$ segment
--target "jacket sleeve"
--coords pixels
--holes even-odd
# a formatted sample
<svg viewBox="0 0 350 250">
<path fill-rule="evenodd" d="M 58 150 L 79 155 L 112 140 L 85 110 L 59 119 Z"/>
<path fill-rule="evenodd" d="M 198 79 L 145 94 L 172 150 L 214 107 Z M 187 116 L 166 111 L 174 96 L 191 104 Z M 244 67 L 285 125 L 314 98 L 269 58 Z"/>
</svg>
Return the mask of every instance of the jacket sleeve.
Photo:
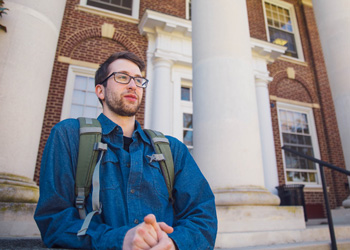
<svg viewBox="0 0 350 250">
<path fill-rule="evenodd" d="M 188 249 L 195 250 L 214 249 L 217 231 L 217 220 L 215 203 L 215 199 L 212 191 L 207 181 L 201 172 L 185 145 L 173 138 L 169 138 L 173 154 L 175 171 L 174 194 L 175 201 L 174 205 L 175 215 L 174 232 L 169 235 L 175 242 L 179 250 L 186 250 Z"/>
<path fill-rule="evenodd" d="M 46 145 L 42 159 L 41 165 L 40 182 L 40 196 L 34 218 L 37 224 L 44 242 L 47 247 L 75 248 L 94 249 L 121 249 L 126 232 L 131 228 L 127 226 L 119 228 L 114 228 L 102 223 L 100 219 L 96 218 L 92 220 L 85 236 L 80 237 L 76 236 L 84 221 L 80 219 L 78 211 L 75 207 L 75 174 L 78 155 L 79 139 L 79 124 L 78 120 L 70 119 L 57 124 L 52 130 Z"/>
</svg>

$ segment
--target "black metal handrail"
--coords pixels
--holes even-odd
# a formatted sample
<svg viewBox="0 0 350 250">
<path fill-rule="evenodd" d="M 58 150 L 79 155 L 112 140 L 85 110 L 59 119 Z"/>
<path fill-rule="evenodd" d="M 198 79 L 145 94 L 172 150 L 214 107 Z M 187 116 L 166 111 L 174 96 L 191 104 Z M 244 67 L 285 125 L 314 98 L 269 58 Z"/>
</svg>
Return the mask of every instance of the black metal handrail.
<svg viewBox="0 0 350 250">
<path fill-rule="evenodd" d="M 282 149 L 286 151 L 290 152 L 299 156 L 307 159 L 311 161 L 319 164 L 321 178 L 323 191 L 324 198 L 326 210 L 329 229 L 331 241 L 331 249 L 333 250 L 337 250 L 336 237 L 335 238 L 334 226 L 330 208 L 329 203 L 326 184 L 323 167 L 327 167 L 331 169 L 347 175 L 350 176 L 350 171 L 348 171 L 342 168 L 333 165 L 329 163 L 315 158 L 301 153 L 287 147 L 283 146 Z"/>
</svg>

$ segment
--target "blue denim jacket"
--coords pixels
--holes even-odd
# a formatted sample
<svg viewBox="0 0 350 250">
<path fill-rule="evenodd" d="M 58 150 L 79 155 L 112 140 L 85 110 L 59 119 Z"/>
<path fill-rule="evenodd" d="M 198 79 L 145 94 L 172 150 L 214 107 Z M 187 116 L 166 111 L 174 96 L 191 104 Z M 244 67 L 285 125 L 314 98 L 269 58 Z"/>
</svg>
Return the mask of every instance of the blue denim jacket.
<svg viewBox="0 0 350 250">
<path fill-rule="evenodd" d="M 132 137 L 133 141 L 130 146 L 129 153 L 123 149 L 123 133 L 121 127 L 109 120 L 105 115 L 101 114 L 98 119 L 102 126 L 102 141 L 108 144 L 108 149 L 103 158 L 100 171 L 100 201 L 102 205 L 102 213 L 93 217 L 85 236 L 80 237 L 76 236 L 83 223 L 75 206 L 75 177 L 79 143 L 79 121 L 75 119 L 67 119 L 57 124 L 52 130 L 44 151 L 41 165 L 40 184 L 40 196 L 34 218 L 40 230 L 43 241 L 49 247 L 81 248 L 90 249 L 121 249 L 126 232 L 140 223 L 147 214 L 153 213 L 159 222 L 162 221 L 174 227 L 174 232 L 169 235 L 174 241 L 180 250 L 201 250 L 214 248 L 217 230 L 217 222 L 214 196 L 207 182 L 184 144 L 173 137 L 168 137 L 174 160 L 175 179 L 173 193 L 175 201 L 173 206 L 169 201 L 167 188 L 158 162 L 150 162 L 147 156 L 154 153 L 150 141 L 137 122 Z M 87 200 L 87 213 L 92 210 L 91 192 Z"/>
</svg>

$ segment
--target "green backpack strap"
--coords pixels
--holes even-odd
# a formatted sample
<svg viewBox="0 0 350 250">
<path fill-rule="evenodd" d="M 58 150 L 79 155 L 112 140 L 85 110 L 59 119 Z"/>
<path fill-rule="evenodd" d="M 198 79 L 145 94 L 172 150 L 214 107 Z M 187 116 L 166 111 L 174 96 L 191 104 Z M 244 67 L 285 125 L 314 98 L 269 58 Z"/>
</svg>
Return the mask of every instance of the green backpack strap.
<svg viewBox="0 0 350 250">
<path fill-rule="evenodd" d="M 174 184 L 174 166 L 172 154 L 169 143 L 168 139 L 160 132 L 148 129 L 144 129 L 145 133 L 148 135 L 151 140 L 152 145 L 156 154 L 151 155 L 153 156 L 147 156 L 150 158 L 150 162 L 154 161 L 158 161 L 160 164 L 161 170 L 168 189 L 169 199 L 173 204 L 174 201 L 172 192 Z"/>
<path fill-rule="evenodd" d="M 99 166 L 101 160 L 103 155 L 103 152 L 107 150 L 107 145 L 102 143 L 101 144 L 102 130 L 101 125 L 97 119 L 87 118 L 81 117 L 78 118 L 80 125 L 80 134 L 79 147 L 78 160 L 76 172 L 75 187 L 76 200 L 75 204 L 78 210 L 81 219 L 85 219 L 86 215 L 85 210 L 85 198 L 89 195 L 91 188 L 91 184 L 94 183 L 93 198 L 93 210 L 99 210 Z M 99 153 L 101 150 L 100 158 L 96 166 L 96 164 Z M 94 174 L 94 180 L 92 179 Z M 96 168 L 98 171 L 95 171 Z"/>
</svg>

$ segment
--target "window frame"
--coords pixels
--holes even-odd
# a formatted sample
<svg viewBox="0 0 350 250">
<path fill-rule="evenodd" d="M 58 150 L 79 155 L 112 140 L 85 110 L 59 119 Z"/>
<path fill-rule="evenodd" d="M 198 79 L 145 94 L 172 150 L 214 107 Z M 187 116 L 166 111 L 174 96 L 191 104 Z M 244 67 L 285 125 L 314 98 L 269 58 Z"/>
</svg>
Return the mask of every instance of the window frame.
<svg viewBox="0 0 350 250">
<path fill-rule="evenodd" d="M 268 25 L 266 12 L 265 3 L 269 3 L 280 7 L 286 9 L 290 10 L 289 11 L 292 27 L 294 31 L 292 33 L 294 34 L 295 44 L 298 56 L 297 58 L 291 56 L 283 55 L 282 56 L 282 57 L 290 60 L 294 60 L 302 62 L 304 62 L 304 56 L 303 51 L 299 29 L 295 11 L 293 4 L 292 4 L 278 0 L 262 0 L 262 2 L 264 17 L 265 26 L 267 37 L 267 41 L 271 42 L 270 41 L 270 38 L 269 25 Z"/>
<path fill-rule="evenodd" d="M 133 0 L 132 7 L 132 14 L 130 15 L 125 14 L 118 12 L 113 11 L 102 8 L 95 7 L 87 4 L 87 0 L 80 0 L 80 6 L 82 6 L 87 9 L 92 11 L 92 12 L 96 11 L 95 15 L 96 14 L 104 14 L 107 16 L 112 16 L 117 19 L 120 19 L 117 17 L 124 17 L 131 18 L 139 21 L 140 0 Z"/>
<path fill-rule="evenodd" d="M 76 76 L 92 77 L 93 78 L 95 77 L 95 73 L 97 69 L 79 66 L 73 65 L 69 65 L 66 83 L 65 91 L 62 108 L 61 115 L 61 120 L 71 118 L 70 114 L 71 112 L 71 108 L 73 99 L 73 95 L 75 84 L 75 80 Z"/>
<path fill-rule="evenodd" d="M 280 142 L 282 147 L 284 145 L 282 131 L 281 126 L 280 113 L 280 109 L 286 110 L 294 112 L 299 112 L 307 114 L 308 123 L 311 139 L 314 156 L 315 158 L 320 159 L 320 153 L 315 122 L 312 108 L 298 105 L 280 102 L 277 102 L 276 109 L 277 107 L 277 116 L 279 128 Z M 320 174 L 319 165 L 315 162 L 316 166 L 317 178 L 316 183 L 304 182 L 288 181 L 287 174 L 286 160 L 285 156 L 285 152 L 286 151 L 282 150 L 283 165 L 285 184 L 302 184 L 306 187 L 310 187 L 312 188 L 316 187 L 318 188 L 322 186 Z M 299 171 L 302 172 L 308 172 L 306 171 Z"/>
</svg>

